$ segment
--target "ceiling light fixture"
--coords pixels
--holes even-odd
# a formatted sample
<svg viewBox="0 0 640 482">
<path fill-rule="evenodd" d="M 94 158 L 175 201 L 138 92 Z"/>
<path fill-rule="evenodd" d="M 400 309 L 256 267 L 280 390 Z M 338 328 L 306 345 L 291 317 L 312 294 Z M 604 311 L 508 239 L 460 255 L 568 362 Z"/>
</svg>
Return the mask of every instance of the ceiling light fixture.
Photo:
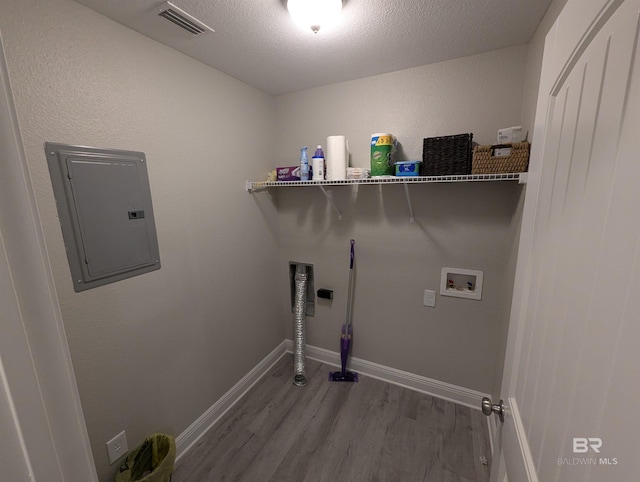
<svg viewBox="0 0 640 482">
<path fill-rule="evenodd" d="M 327 27 L 337 22 L 342 8 L 343 0 L 287 0 L 287 8 L 294 21 L 305 29 L 310 28 L 314 33 L 318 33 L 321 27 Z"/>
</svg>

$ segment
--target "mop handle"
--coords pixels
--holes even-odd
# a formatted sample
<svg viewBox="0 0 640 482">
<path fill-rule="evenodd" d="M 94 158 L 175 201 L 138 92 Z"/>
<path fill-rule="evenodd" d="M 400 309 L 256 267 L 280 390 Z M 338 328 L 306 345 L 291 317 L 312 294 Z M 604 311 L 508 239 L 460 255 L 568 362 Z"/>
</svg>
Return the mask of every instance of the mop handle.
<svg viewBox="0 0 640 482">
<path fill-rule="evenodd" d="M 353 270 L 355 254 L 354 248 L 355 244 L 355 240 L 351 238 L 350 243 L 350 270 Z"/>
<path fill-rule="evenodd" d="M 349 280 L 348 293 L 347 306 L 346 325 L 347 327 L 351 324 L 352 301 L 353 279 L 353 273 L 355 254 L 355 240 L 351 238 L 350 243 L 350 265 Z"/>
</svg>

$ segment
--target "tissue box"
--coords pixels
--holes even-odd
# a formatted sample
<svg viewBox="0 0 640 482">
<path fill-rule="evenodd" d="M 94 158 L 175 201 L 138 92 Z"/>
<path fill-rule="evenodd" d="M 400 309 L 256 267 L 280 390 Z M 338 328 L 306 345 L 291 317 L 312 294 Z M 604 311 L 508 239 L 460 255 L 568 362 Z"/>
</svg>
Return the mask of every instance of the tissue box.
<svg viewBox="0 0 640 482">
<path fill-rule="evenodd" d="M 498 144 L 517 143 L 522 142 L 525 140 L 527 132 L 523 130 L 522 126 L 514 126 L 498 130 Z"/>
</svg>

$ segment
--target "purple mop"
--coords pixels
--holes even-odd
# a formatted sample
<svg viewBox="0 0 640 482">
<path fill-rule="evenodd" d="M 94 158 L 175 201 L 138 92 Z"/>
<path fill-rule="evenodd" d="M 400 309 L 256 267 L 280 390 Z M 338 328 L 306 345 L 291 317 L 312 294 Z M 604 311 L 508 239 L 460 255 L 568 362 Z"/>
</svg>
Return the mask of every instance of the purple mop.
<svg viewBox="0 0 640 482">
<path fill-rule="evenodd" d="M 353 332 L 351 324 L 352 301 L 353 283 L 353 277 L 355 253 L 355 242 L 352 238 L 350 241 L 350 268 L 348 292 L 347 307 L 346 323 L 342 325 L 340 348 L 341 366 L 341 371 L 329 372 L 329 381 L 335 381 L 358 382 L 358 373 L 347 371 L 347 364 L 351 342 Z"/>
</svg>

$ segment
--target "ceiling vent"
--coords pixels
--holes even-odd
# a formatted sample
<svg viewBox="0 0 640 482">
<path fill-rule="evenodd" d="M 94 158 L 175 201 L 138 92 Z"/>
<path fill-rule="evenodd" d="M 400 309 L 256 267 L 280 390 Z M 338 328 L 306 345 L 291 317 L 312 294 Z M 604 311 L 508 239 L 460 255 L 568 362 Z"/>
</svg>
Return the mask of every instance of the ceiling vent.
<svg viewBox="0 0 640 482">
<path fill-rule="evenodd" d="M 161 5 L 159 14 L 158 15 L 166 19 L 186 31 L 195 36 L 200 35 L 208 31 L 210 32 L 214 32 L 214 30 L 187 13 L 170 2 L 166 2 Z"/>
</svg>

